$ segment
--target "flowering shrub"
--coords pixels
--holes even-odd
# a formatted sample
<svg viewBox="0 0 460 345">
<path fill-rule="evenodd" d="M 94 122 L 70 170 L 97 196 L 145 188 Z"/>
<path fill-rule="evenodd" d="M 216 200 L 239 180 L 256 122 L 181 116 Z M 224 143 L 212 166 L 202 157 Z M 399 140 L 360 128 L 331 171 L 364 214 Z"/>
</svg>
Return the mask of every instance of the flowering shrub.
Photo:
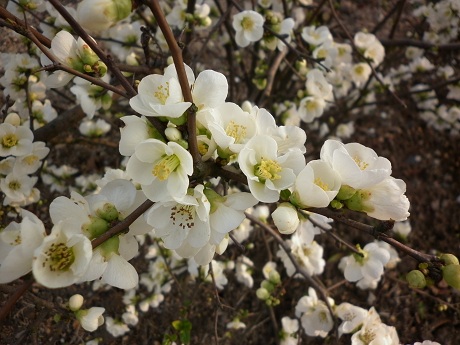
<svg viewBox="0 0 460 345">
<path fill-rule="evenodd" d="M 0 238 L 0 284 L 23 280 L 20 297 L 33 283 L 40 290 L 63 288 L 72 296 L 67 304 L 59 306 L 66 319 L 73 318 L 88 332 L 100 332 L 102 324 L 112 337 L 126 336 L 138 324 L 144 323 L 149 309 L 160 311 L 183 282 L 214 284 L 216 304 L 233 310 L 221 323 L 216 315 L 215 339 L 228 340 L 256 324 L 251 311 L 239 307 L 239 301 L 220 302 L 227 290 L 246 289 L 259 309 L 263 307 L 276 332 L 266 333 L 266 343 L 295 344 L 310 340 L 359 344 L 400 344 L 398 331 L 370 298 L 355 305 L 337 291 L 336 283 L 368 292 L 378 289 L 388 270 L 396 268 L 403 254 L 414 259 L 403 288 L 453 291 L 460 288 L 460 267 L 457 257 L 436 250 L 427 255 L 404 243 L 410 230 L 410 194 L 406 194 L 406 184 L 392 169 L 404 162 L 391 161 L 370 148 L 351 139 L 360 126 L 359 120 L 382 114 L 379 106 L 392 102 L 404 107 L 410 100 L 426 124 L 457 141 L 460 127 L 460 86 L 456 64 L 443 64 L 445 60 L 428 50 L 458 49 L 453 42 L 457 37 L 460 9 L 456 1 L 411 2 L 412 13 L 403 14 L 412 19 L 424 18 L 426 26 L 422 36 L 403 42 L 391 39 L 403 12 L 404 2 L 388 11 L 388 16 L 399 10 L 388 40 L 379 39 L 377 33 L 387 19 L 382 20 L 371 33 L 364 29 L 350 32 L 336 11 L 334 2 L 290 1 L 227 2 L 225 9 L 221 2 L 81 0 L 75 7 L 62 5 L 58 0 L 9 2 L 0 12 L 4 25 L 27 38 L 27 53 L 5 52 L 1 56 L 4 119 L 0 125 L 0 185 L 3 208 Z M 169 322 L 170 327 L 148 337 L 167 344 L 194 342 L 193 332 L 201 325 L 188 316 L 192 308 L 200 308 L 200 301 L 186 302 Z M 81 309 L 92 288 L 97 295 L 123 288 L 125 310 L 116 314 L 107 301 L 94 299 L 96 306 Z M 79 141 L 115 147 L 118 152 L 95 163 L 96 154 L 84 158 L 78 148 Z M 389 61 L 387 47 L 404 45 L 406 61 Z M 66 153 L 82 166 L 67 166 L 65 157 L 59 157 L 60 145 L 68 145 Z M 15 300 L 2 306 L 0 317 L 4 319 L 14 306 Z M 81 340 L 91 345 L 104 340 L 84 334 Z M 341 30 L 333 30 L 325 18 L 332 17 Z M 403 341 L 433 343 L 418 336 Z M 342 245 L 341 249 L 327 242 L 327 235 Z M 34 29 L 29 20 L 38 20 L 40 31 Z M 439 82 L 446 96 L 432 86 Z M 368 237 L 351 235 L 354 230 Z"/>
</svg>

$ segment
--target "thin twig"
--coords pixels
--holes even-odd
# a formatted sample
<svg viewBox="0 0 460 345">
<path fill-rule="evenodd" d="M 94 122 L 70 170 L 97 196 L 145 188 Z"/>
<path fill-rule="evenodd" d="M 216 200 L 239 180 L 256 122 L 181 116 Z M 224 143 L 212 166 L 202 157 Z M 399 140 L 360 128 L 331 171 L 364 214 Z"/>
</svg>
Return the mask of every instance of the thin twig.
<svg viewBox="0 0 460 345">
<path fill-rule="evenodd" d="M 189 102 L 193 103 L 192 95 L 185 69 L 181 50 L 176 40 L 160 6 L 158 0 L 142 0 L 142 2 L 150 8 L 157 22 L 159 27 L 163 34 L 171 52 L 176 69 L 179 81 L 185 102 Z M 193 106 L 188 111 L 187 125 L 189 149 L 195 164 L 201 162 L 201 156 L 199 153 L 196 135 L 196 112 Z"/>
<path fill-rule="evenodd" d="M 11 295 L 3 306 L 0 310 L 0 322 L 1 322 L 5 319 L 19 299 L 33 284 L 36 280 L 31 276 L 18 287 L 17 286 L 16 292 Z"/>
<path fill-rule="evenodd" d="M 126 91 L 129 98 L 136 96 L 137 92 L 129 81 L 122 73 L 113 60 L 110 55 L 106 55 L 97 44 L 87 33 L 81 26 L 70 14 L 64 6 L 57 0 L 48 0 L 54 7 L 70 25 L 77 35 L 81 37 L 101 60 L 105 63 L 107 67 L 111 72 L 117 79 Z"/>
</svg>

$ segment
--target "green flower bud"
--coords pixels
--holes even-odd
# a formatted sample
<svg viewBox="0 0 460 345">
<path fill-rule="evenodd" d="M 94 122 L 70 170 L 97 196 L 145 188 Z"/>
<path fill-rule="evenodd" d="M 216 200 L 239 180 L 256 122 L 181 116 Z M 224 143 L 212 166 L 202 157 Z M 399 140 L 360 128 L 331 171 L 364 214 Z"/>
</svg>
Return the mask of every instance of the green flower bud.
<svg viewBox="0 0 460 345">
<path fill-rule="evenodd" d="M 99 60 L 92 65 L 92 70 L 95 76 L 101 78 L 99 77 L 103 77 L 106 74 L 108 69 L 105 63 Z"/>
<path fill-rule="evenodd" d="M 256 292 L 257 298 L 261 299 L 262 300 L 267 300 L 270 296 L 270 294 L 266 289 L 262 288 L 258 288 Z"/>
<path fill-rule="evenodd" d="M 272 284 L 277 285 L 279 285 L 281 280 L 280 279 L 280 275 L 276 270 L 275 272 L 274 270 L 269 273 L 269 280 Z"/>
<path fill-rule="evenodd" d="M 101 218 L 108 222 L 111 222 L 117 219 L 118 219 L 119 213 L 115 206 L 113 204 L 109 203 L 105 203 L 103 207 L 98 209 L 95 213 Z"/>
<path fill-rule="evenodd" d="M 418 288 L 421 289 L 425 287 L 426 285 L 426 279 L 424 275 L 421 271 L 417 270 L 412 270 L 406 275 L 406 279 L 410 286 L 414 288 Z"/>
<path fill-rule="evenodd" d="M 116 9 L 116 15 L 115 17 L 117 21 L 124 19 L 129 16 L 132 11 L 132 0 L 114 0 L 113 3 Z"/>
<path fill-rule="evenodd" d="M 442 268 L 443 277 L 444 279 L 448 284 L 450 286 L 458 290 L 460 290 L 460 265 L 458 264 L 452 264 L 446 266 Z"/>
<path fill-rule="evenodd" d="M 447 253 L 444 253 L 439 256 L 440 259 L 443 260 L 445 265 L 457 265 L 459 264 L 459 260 L 458 259 L 455 255 Z"/>
<path fill-rule="evenodd" d="M 272 282 L 268 281 L 269 280 L 264 280 L 263 282 L 262 280 L 261 287 L 265 289 L 270 293 L 272 293 L 275 289 L 275 287 Z"/>
<path fill-rule="evenodd" d="M 102 255 L 108 259 L 109 258 L 110 258 L 113 253 L 115 254 L 119 254 L 118 250 L 119 248 L 119 237 L 115 236 L 106 241 L 99 246 L 102 250 Z"/>
<path fill-rule="evenodd" d="M 346 200 L 344 200 L 344 203 L 348 209 L 360 212 L 364 212 L 368 213 L 373 211 L 373 208 L 368 205 L 365 205 L 365 201 L 370 197 L 370 193 L 368 191 L 362 190 L 358 190 L 353 196 Z"/>
<path fill-rule="evenodd" d="M 92 66 L 98 61 L 100 60 L 96 53 L 92 50 L 88 44 L 84 43 L 81 47 L 79 51 L 79 57 L 83 64 L 86 64 Z"/>
<path fill-rule="evenodd" d="M 341 200 L 346 200 L 351 198 L 356 192 L 357 191 L 353 188 L 347 185 L 342 185 L 336 197 L 336 199 Z"/>
<path fill-rule="evenodd" d="M 90 234 L 89 235 L 89 239 L 93 239 L 98 237 L 104 233 L 109 229 L 109 225 L 108 224 L 104 219 L 97 217 L 92 217 L 90 223 L 85 225 L 83 230 Z"/>
</svg>

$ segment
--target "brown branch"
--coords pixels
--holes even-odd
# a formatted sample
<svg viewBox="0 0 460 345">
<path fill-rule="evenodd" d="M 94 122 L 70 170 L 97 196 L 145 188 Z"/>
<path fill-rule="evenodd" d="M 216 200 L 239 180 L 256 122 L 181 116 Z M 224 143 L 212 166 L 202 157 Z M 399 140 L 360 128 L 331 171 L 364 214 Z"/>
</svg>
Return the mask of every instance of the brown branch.
<svg viewBox="0 0 460 345">
<path fill-rule="evenodd" d="M 308 209 L 308 211 L 322 215 L 330 218 L 368 234 L 379 240 L 386 242 L 402 252 L 410 256 L 420 262 L 431 262 L 438 261 L 436 256 L 419 252 L 403 244 L 395 239 L 388 236 L 382 229 L 387 229 L 388 221 L 380 221 L 379 225 L 373 226 L 369 225 L 347 218 L 345 214 L 341 211 L 336 211 L 325 208 L 321 208 L 317 209 Z"/>
<path fill-rule="evenodd" d="M 157 22 L 159 27 L 163 34 L 170 50 L 173 58 L 184 99 L 184 101 L 193 103 L 192 95 L 185 69 L 181 50 L 176 40 L 160 6 L 158 0 L 141 0 L 141 2 L 148 6 L 152 12 Z M 189 149 L 194 163 L 197 164 L 201 162 L 201 156 L 199 152 L 196 136 L 196 112 L 193 106 L 186 112 L 188 113 L 187 122 L 188 139 Z"/>
<path fill-rule="evenodd" d="M 35 281 L 35 280 L 32 276 L 27 279 L 27 280 L 23 282 L 23 284 L 16 288 L 16 292 L 14 293 L 10 296 L 9 297 L 6 302 L 0 310 L 0 322 L 2 322 L 7 316 L 10 312 L 21 296 L 23 296 L 26 291 L 32 286 Z"/>
<path fill-rule="evenodd" d="M 425 49 L 430 49 L 442 51 L 459 50 L 460 48 L 460 42 L 455 42 L 443 44 L 436 44 L 428 42 L 418 40 L 410 39 L 380 39 L 380 41 L 384 47 L 402 47 L 411 46 L 420 48 Z"/>
<path fill-rule="evenodd" d="M 92 240 L 92 245 L 93 249 L 100 245 L 112 237 L 117 235 L 121 233 L 127 229 L 131 224 L 151 207 L 154 203 L 150 200 L 147 200 L 143 203 L 122 221 L 111 228 L 100 236 Z"/>
<path fill-rule="evenodd" d="M 70 14 L 62 4 L 57 0 L 48 0 L 69 24 L 78 36 L 80 36 L 97 55 L 106 65 L 111 72 L 117 79 L 121 84 L 126 91 L 129 98 L 136 96 L 137 92 L 129 81 L 122 73 L 113 60 L 110 56 L 105 54 L 97 44 L 86 32 L 74 18 Z"/>
<path fill-rule="evenodd" d="M 61 114 L 56 118 L 47 124 L 42 127 L 35 130 L 34 133 L 34 141 L 48 141 L 59 134 L 64 132 L 70 128 L 77 123 L 86 116 L 79 104 Z"/>
</svg>

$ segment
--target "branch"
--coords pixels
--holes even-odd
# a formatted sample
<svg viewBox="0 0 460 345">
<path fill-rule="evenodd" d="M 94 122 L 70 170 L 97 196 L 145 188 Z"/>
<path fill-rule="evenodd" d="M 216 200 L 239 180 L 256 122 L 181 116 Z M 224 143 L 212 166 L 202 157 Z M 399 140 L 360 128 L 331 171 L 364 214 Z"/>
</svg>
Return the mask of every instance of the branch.
<svg viewBox="0 0 460 345">
<path fill-rule="evenodd" d="M 69 13 L 61 3 L 57 0 L 48 0 L 69 24 L 78 36 L 80 36 L 97 55 L 106 65 L 107 67 L 117 79 L 125 89 L 127 93 L 129 98 L 133 97 L 138 94 L 129 81 L 122 73 L 113 60 L 110 56 L 105 54 L 97 44 L 86 32 L 80 25 Z"/>
<path fill-rule="evenodd" d="M 117 235 L 121 233 L 128 228 L 131 224 L 151 207 L 154 203 L 150 200 L 147 200 L 143 203 L 122 221 L 111 228 L 100 236 L 92 240 L 92 245 L 93 249 L 100 245 L 112 237 Z"/>
<path fill-rule="evenodd" d="M 176 40 L 160 6 L 158 0 L 139 0 L 149 7 L 153 14 L 157 22 L 159 27 L 163 34 L 170 50 L 173 58 L 184 99 L 184 101 L 193 103 L 192 95 L 185 69 L 181 50 Z M 201 162 L 201 156 L 199 153 L 196 135 L 196 113 L 193 106 L 188 110 L 187 125 L 189 149 L 195 164 Z"/>
</svg>

